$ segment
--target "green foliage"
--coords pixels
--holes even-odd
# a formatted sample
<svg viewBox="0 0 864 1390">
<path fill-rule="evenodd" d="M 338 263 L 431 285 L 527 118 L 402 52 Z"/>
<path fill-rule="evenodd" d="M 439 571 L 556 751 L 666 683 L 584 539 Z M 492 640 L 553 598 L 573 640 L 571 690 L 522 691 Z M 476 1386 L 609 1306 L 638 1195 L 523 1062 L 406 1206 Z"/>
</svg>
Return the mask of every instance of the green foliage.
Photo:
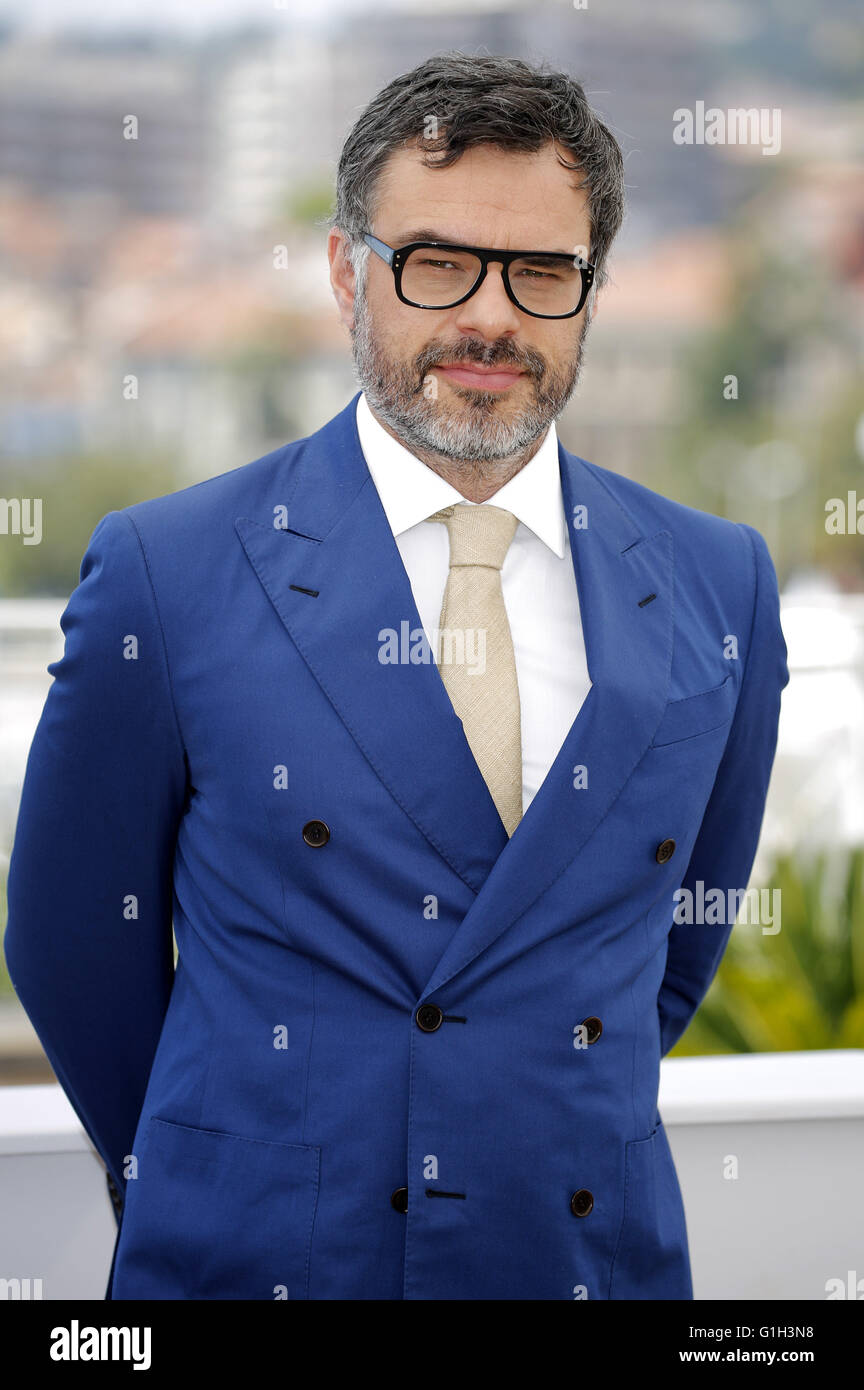
<svg viewBox="0 0 864 1390">
<path fill-rule="evenodd" d="M 42 541 L 37 545 L 10 542 L 0 547 L 0 597 L 67 596 L 77 585 L 81 560 L 96 524 L 107 512 L 172 491 L 176 485 L 169 462 L 153 458 L 121 457 L 113 453 L 106 456 L 71 457 L 60 460 L 28 460 L 26 466 L 7 459 L 3 465 L 3 496 L 42 499 Z"/>
<path fill-rule="evenodd" d="M 685 504 L 752 524 L 766 535 L 782 586 L 791 568 L 817 564 L 838 574 L 850 589 L 864 584 L 860 536 L 832 536 L 825 532 L 825 501 L 861 487 L 861 461 L 854 442 L 861 414 L 859 329 L 853 300 L 837 267 L 830 260 L 804 257 L 792 235 L 786 247 L 765 239 L 765 202 L 759 198 L 727 228 L 729 261 L 735 272 L 728 314 L 716 317 L 708 331 L 694 336 L 681 366 L 680 395 L 682 414 L 674 428 L 658 432 L 659 450 L 641 481 Z M 802 477 L 790 476 L 788 489 L 777 494 L 763 475 L 764 459 L 752 451 L 770 441 L 785 445 L 803 461 Z M 726 400 L 723 383 L 729 375 L 737 378 L 739 397 Z M 775 172 L 776 196 L 783 195 L 783 182 Z"/>
<path fill-rule="evenodd" d="M 675 1056 L 864 1047 L 864 846 L 839 854 L 821 853 L 805 864 L 799 855 L 779 857 L 767 887 L 780 890 L 780 932 L 764 935 L 761 926 L 738 921 L 715 979 L 690 1028 L 669 1055 Z"/>
<path fill-rule="evenodd" d="M 333 188 L 328 178 L 303 183 L 293 188 L 284 201 L 286 215 L 293 221 L 304 226 L 320 227 L 328 219 L 333 207 Z"/>
</svg>

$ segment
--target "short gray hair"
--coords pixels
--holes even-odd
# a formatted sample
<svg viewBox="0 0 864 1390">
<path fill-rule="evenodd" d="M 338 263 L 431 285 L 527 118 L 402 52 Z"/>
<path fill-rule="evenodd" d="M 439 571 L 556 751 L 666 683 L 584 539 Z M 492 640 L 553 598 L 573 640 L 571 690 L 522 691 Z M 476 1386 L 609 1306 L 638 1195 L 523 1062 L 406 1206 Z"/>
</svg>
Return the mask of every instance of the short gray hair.
<svg viewBox="0 0 864 1390">
<path fill-rule="evenodd" d="M 349 237 L 348 251 L 356 273 L 364 274 L 367 249 L 361 239 L 371 226 L 379 177 L 392 154 L 399 148 L 415 145 L 422 150 L 428 168 L 449 167 L 471 146 L 491 145 L 504 150 L 534 152 L 552 142 L 564 148 L 573 161 L 558 156 L 562 166 L 580 171 L 582 177 L 574 187 L 587 189 L 590 224 L 589 258 L 596 266 L 595 289 L 607 282 L 606 257 L 624 217 L 624 176 L 622 152 L 613 134 L 590 106 L 582 86 L 569 75 L 517 59 L 493 56 L 471 56 L 453 52 L 432 58 L 390 82 L 368 104 L 346 138 L 338 164 L 335 209 L 329 221 Z"/>
</svg>

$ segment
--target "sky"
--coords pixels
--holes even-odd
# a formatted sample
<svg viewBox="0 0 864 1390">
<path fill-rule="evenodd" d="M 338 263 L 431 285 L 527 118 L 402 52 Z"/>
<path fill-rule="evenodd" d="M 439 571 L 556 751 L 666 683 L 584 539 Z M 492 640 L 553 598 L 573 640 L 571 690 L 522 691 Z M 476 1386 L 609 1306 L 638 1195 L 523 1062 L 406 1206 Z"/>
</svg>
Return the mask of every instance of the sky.
<svg viewBox="0 0 864 1390">
<path fill-rule="evenodd" d="M 309 0 L 150 0 L 142 9 L 141 0 L 111 0 L 110 9 L 103 0 L 0 0 L 0 19 L 32 32 L 45 32 L 84 25 L 108 29 L 148 30 L 163 27 L 190 33 L 206 33 L 240 24 L 274 24 L 283 15 L 296 25 L 326 22 L 342 13 L 392 9 L 444 12 L 449 9 L 476 10 L 508 8 L 513 0 L 443 0 L 315 0 L 312 5 Z"/>
<path fill-rule="evenodd" d="M 266 0 L 149 0 L 143 9 L 139 0 L 113 0 L 109 7 L 101 0 L 0 0 L 0 17 L 32 31 L 41 31 L 92 24 L 104 29 L 115 28 L 137 29 L 163 27 L 201 32 L 239 23 L 271 22 L 283 12 L 295 20 L 310 11 L 308 0 L 280 0 L 278 7 Z M 356 0 L 316 0 L 316 11 L 330 14 L 346 8 L 357 8 Z"/>
</svg>

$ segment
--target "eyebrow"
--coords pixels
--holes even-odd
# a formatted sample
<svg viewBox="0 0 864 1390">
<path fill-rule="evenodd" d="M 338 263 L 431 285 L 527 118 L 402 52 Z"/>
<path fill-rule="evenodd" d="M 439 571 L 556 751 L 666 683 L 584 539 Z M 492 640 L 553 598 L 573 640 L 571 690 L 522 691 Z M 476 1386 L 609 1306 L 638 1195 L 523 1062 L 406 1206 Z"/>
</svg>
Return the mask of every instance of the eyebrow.
<svg viewBox="0 0 864 1390">
<path fill-rule="evenodd" d="M 468 245 L 461 238 L 447 235 L 433 228 L 423 227 L 412 228 L 400 233 L 395 237 L 393 243 L 397 248 L 415 242 L 432 241 L 454 246 L 463 246 Z M 531 254 L 538 255 L 555 255 L 569 258 L 576 254 L 571 250 L 555 251 L 549 250 L 531 250 Z"/>
</svg>

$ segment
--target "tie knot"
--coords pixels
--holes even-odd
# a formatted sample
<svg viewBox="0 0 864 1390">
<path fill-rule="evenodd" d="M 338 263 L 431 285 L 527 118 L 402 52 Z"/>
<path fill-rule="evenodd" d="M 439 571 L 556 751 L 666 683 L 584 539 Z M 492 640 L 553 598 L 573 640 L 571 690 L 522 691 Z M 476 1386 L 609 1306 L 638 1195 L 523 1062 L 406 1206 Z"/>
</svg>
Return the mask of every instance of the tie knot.
<svg viewBox="0 0 864 1390">
<path fill-rule="evenodd" d="M 457 566 L 482 566 L 500 570 L 503 564 L 518 523 L 515 514 L 491 505 L 454 505 L 444 508 L 427 519 L 441 522 L 447 526 L 450 546 L 450 568 Z"/>
</svg>

